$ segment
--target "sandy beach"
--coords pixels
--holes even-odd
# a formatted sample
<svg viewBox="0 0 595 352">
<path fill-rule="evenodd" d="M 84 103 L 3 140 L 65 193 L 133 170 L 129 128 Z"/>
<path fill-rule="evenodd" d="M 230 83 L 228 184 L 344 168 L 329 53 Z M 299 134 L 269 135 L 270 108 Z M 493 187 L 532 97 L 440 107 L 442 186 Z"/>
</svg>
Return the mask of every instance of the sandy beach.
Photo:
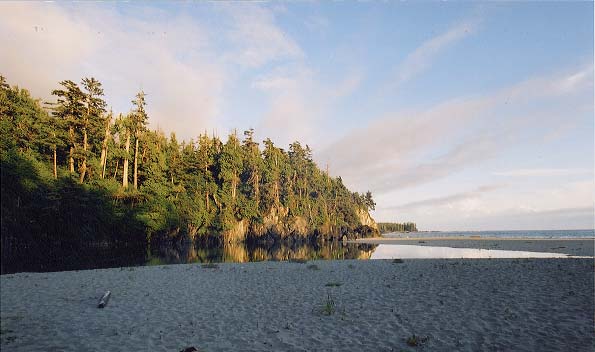
<svg viewBox="0 0 595 352">
<path fill-rule="evenodd" d="M 312 261 L 306 263 L 264 262 L 241 264 L 219 264 L 213 268 L 194 264 L 48 273 L 21 273 L 1 276 L 1 346 L 3 351 L 179 351 L 192 345 L 201 351 L 513 351 L 592 351 L 594 347 L 594 259 L 477 259 L 473 260 L 405 260 L 401 263 L 385 260 Z M 106 308 L 97 309 L 98 300 L 108 288 L 113 294 Z M 406 340 L 416 334 L 418 346 L 410 346 Z"/>
</svg>

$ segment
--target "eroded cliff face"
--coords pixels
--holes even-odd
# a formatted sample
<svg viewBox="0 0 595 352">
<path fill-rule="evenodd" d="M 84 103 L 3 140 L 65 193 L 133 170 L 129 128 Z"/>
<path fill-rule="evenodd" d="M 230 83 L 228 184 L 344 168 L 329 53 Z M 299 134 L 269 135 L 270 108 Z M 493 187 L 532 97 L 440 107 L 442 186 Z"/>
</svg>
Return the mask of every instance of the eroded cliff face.
<svg viewBox="0 0 595 352">
<path fill-rule="evenodd" d="M 254 239 L 271 238 L 284 238 L 292 236 L 303 237 L 317 236 L 342 238 L 344 235 L 349 238 L 368 237 L 378 234 L 378 226 L 366 209 L 358 209 L 356 213 L 359 221 L 359 226 L 352 229 L 334 229 L 330 224 L 326 224 L 318 228 L 313 228 L 305 217 L 289 215 L 289 209 L 282 206 L 277 207 L 273 207 L 263 219 L 262 223 L 253 224 L 249 223 L 246 219 L 236 222 L 232 229 L 228 230 L 223 233 L 223 238 L 225 242 L 240 242 L 246 240 L 248 236 Z"/>
<path fill-rule="evenodd" d="M 378 227 L 376 223 L 367 210 L 363 209 L 359 209 L 357 213 L 359 221 L 360 221 L 361 225 L 370 227 L 378 231 Z"/>
<path fill-rule="evenodd" d="M 229 230 L 223 232 L 223 236 L 224 242 L 240 242 L 245 240 L 248 232 L 249 227 L 249 223 L 247 219 L 243 219 L 236 222 L 236 224 Z"/>
</svg>

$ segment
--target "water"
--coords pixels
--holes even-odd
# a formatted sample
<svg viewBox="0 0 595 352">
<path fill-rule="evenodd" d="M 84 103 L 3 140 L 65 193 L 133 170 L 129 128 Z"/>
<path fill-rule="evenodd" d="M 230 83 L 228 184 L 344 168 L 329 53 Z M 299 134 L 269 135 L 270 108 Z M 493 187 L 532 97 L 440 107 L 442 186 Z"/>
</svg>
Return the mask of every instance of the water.
<svg viewBox="0 0 595 352">
<path fill-rule="evenodd" d="M 309 242 L 297 244 L 277 243 L 265 245 L 251 245 L 244 243 L 231 243 L 218 246 L 203 246 L 185 242 L 154 248 L 149 251 L 145 265 L 179 264 L 192 263 L 210 263 L 231 262 L 236 263 L 266 261 L 286 261 L 294 259 L 317 260 L 369 259 L 377 245 L 364 244 L 344 243 L 337 241 L 329 241 L 325 242 Z"/>
<path fill-rule="evenodd" d="M 535 238 L 591 238 L 595 237 L 595 230 L 591 229 L 586 229 L 584 230 L 529 230 L 507 231 L 437 231 L 433 232 L 391 233 L 383 234 L 383 237 L 457 237 L 470 237 L 472 236 L 502 238 L 518 238 L 522 237 Z"/>
<path fill-rule="evenodd" d="M 570 255 L 559 253 L 522 251 L 464 248 L 439 247 L 431 246 L 405 245 L 391 245 L 381 244 L 373 252 L 370 259 L 447 259 L 463 258 L 468 259 L 491 258 L 493 259 L 498 258 L 566 258 Z"/>
<path fill-rule="evenodd" d="M 106 248 L 83 250 L 70 250 L 66 249 L 61 252 L 30 253 L 26 251 L 13 261 L 2 261 L 2 274 L 16 272 L 40 272 L 107 268 L 131 266 L 223 262 L 284 261 L 293 259 L 320 260 L 414 258 L 507 258 L 512 257 L 516 258 L 539 257 L 543 255 L 532 252 L 510 251 L 488 252 L 484 249 L 459 249 L 443 247 L 383 245 L 331 242 L 310 242 L 292 245 L 281 243 L 257 246 L 240 243 L 215 246 L 204 246 L 185 242 L 152 248 L 140 249 L 123 248 L 119 250 L 112 248 Z M 386 237 L 450 237 L 469 236 L 492 237 L 564 238 L 595 237 L 594 230 L 562 230 L 560 231 L 493 231 L 423 232 L 403 234 L 387 234 Z"/>
</svg>

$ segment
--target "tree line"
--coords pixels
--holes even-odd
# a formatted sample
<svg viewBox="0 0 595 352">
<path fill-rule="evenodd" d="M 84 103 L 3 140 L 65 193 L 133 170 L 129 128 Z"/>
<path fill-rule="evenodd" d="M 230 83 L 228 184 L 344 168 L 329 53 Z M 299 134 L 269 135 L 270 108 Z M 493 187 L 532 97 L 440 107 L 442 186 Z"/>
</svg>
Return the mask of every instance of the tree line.
<svg viewBox="0 0 595 352">
<path fill-rule="evenodd" d="M 225 241 L 294 236 L 309 237 L 360 236 L 375 233 L 375 228 L 362 225 L 369 211 L 374 209 L 375 203 L 369 191 L 363 194 L 349 191 L 339 177 L 332 177 L 315 164 L 310 147 L 295 141 L 286 150 L 277 146 L 268 138 L 260 143 L 254 139 L 254 130 L 248 129 L 240 136 L 234 131 L 224 141 L 205 132 L 188 141 L 179 141 L 174 133 L 167 137 L 162 131 L 148 129 L 147 96 L 142 90 L 132 98 L 130 112 L 117 114 L 108 109 L 101 83 L 94 78 L 83 78 L 80 83 L 68 80 L 60 82 L 52 92 L 53 100 L 44 102 L 31 96 L 28 90 L 9 85 L 4 77 L 0 76 L 0 109 L 2 188 L 12 192 L 12 198 L 3 202 L 2 222 L 14 227 L 2 229 L 3 243 L 8 238 L 14 239 L 19 236 L 19 225 L 32 219 L 40 225 L 28 237 L 44 231 L 44 222 L 62 222 L 74 238 L 95 239 L 90 228 L 87 237 L 74 234 L 81 228 L 86 228 L 85 220 L 90 220 L 93 204 L 102 204 L 103 222 L 110 226 L 97 225 L 96 231 L 113 232 L 97 239 L 126 240 L 128 236 L 138 240 L 140 228 L 146 239 L 190 238 L 199 239 L 213 238 Z M 72 191 L 82 198 L 72 204 L 67 215 L 57 211 Z M 52 211 L 53 219 L 41 218 L 43 210 L 36 208 L 36 196 Z M 20 210 L 25 206 L 30 206 L 29 219 L 23 219 Z M 48 241 L 64 237 L 57 231 L 46 235 Z"/>
<path fill-rule="evenodd" d="M 381 234 L 393 232 L 417 232 L 418 230 L 415 223 L 411 222 L 407 222 L 403 223 L 377 223 L 378 229 L 378 230 Z"/>
</svg>

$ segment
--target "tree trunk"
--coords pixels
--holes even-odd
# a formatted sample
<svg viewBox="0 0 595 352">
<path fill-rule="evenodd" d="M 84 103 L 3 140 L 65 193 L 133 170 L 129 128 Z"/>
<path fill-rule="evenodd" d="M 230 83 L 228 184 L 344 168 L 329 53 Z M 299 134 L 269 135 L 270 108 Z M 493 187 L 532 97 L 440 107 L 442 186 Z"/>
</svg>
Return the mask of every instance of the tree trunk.
<svg viewBox="0 0 595 352">
<path fill-rule="evenodd" d="M 136 137 L 135 146 L 134 166 L 134 174 L 133 181 L 134 189 L 137 189 L 138 187 L 138 151 L 139 145 L 138 136 Z"/>
<path fill-rule="evenodd" d="M 117 178 L 117 173 L 119 165 L 119 159 L 117 159 L 116 162 L 115 170 L 113 178 L 114 178 L 115 181 Z"/>
<path fill-rule="evenodd" d="M 126 156 L 125 154 L 124 162 L 122 184 L 123 187 L 126 188 L 128 187 L 128 160 L 130 145 L 130 135 L 129 131 L 127 131 L 127 135 L 125 147 L 126 151 Z"/>
<path fill-rule="evenodd" d="M 53 153 L 53 170 L 54 178 L 57 179 L 57 149 L 55 145 L 54 144 Z"/>
<path fill-rule="evenodd" d="M 236 197 L 236 193 L 237 183 L 238 185 L 237 177 L 235 173 L 235 171 L 232 180 L 232 198 L 234 201 Z"/>
<path fill-rule="evenodd" d="M 101 178 L 103 179 L 105 176 L 107 161 L 107 159 L 108 149 L 106 145 L 105 154 L 105 161 L 102 168 L 102 173 Z"/>
<path fill-rule="evenodd" d="M 105 176 L 105 172 L 107 160 L 107 152 L 110 133 L 109 134 L 109 129 L 111 122 L 111 114 L 107 121 L 104 139 L 102 144 L 101 159 L 102 174 L 101 176 L 102 180 Z"/>
<path fill-rule="evenodd" d="M 70 126 L 69 129 L 69 133 L 71 140 L 71 144 L 69 152 L 69 167 L 70 173 L 74 173 L 75 172 L 74 165 L 74 131 L 72 126 Z"/>
<path fill-rule="evenodd" d="M 259 174 L 257 172 L 255 179 L 255 187 L 256 205 L 257 209 L 259 209 L 260 192 L 259 187 L 259 182 L 260 182 L 259 178 Z"/>
<path fill-rule="evenodd" d="M 275 181 L 274 187 L 275 197 L 275 201 L 277 206 L 279 206 L 280 200 L 279 189 L 279 185 L 278 181 Z"/>
<path fill-rule="evenodd" d="M 87 130 L 85 126 L 83 129 L 83 148 L 84 154 L 81 168 L 80 183 L 83 183 L 86 174 L 87 168 Z"/>
</svg>

